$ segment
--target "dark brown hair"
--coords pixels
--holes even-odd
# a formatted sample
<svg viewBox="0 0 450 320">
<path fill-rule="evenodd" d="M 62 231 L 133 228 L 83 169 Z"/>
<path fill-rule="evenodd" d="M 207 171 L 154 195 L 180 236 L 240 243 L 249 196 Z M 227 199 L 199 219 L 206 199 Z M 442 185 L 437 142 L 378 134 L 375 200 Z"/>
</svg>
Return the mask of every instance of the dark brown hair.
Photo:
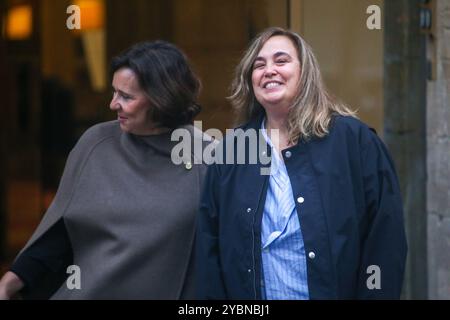
<svg viewBox="0 0 450 320">
<path fill-rule="evenodd" d="M 162 127 L 175 128 L 179 126 L 192 123 L 194 118 L 201 110 L 201 108 L 197 101 L 201 85 L 199 79 L 192 70 L 186 57 L 175 45 L 164 41 L 155 41 L 153 42 L 143 42 L 134 45 L 123 53 L 114 58 L 111 63 L 111 68 L 112 74 L 122 68 L 128 68 L 134 71 L 138 78 L 140 86 L 146 93 L 150 101 L 152 107 L 151 112 L 152 121 L 157 125 Z"/>
</svg>

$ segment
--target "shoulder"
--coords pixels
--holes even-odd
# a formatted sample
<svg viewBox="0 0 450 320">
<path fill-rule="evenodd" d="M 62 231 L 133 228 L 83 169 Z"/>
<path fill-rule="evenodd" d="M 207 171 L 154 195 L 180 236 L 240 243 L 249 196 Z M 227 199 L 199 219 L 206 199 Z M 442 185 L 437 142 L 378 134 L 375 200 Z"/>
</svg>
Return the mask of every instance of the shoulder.
<svg viewBox="0 0 450 320">
<path fill-rule="evenodd" d="M 214 139 L 210 136 L 198 128 L 193 125 L 186 125 L 181 128 L 183 128 L 187 130 L 193 138 L 194 141 L 202 143 L 203 146 L 209 145 L 210 143 L 214 141 Z"/>
<path fill-rule="evenodd" d="M 222 144 L 233 144 L 239 141 L 244 141 L 241 139 L 250 139 L 251 142 L 253 138 L 256 143 L 260 131 L 262 122 L 264 118 L 262 115 L 253 119 L 246 123 L 231 129 L 227 129 L 224 137 L 222 140 Z"/>
<path fill-rule="evenodd" d="M 121 131 L 118 121 L 114 120 L 116 121 L 111 121 L 99 123 L 91 127 L 84 132 L 80 139 L 80 141 L 84 140 L 94 142 L 104 139 L 104 138 L 116 136 L 120 135 Z"/>
<path fill-rule="evenodd" d="M 108 121 L 110 122 L 105 122 L 97 124 L 91 127 L 84 132 L 76 145 L 86 147 L 93 146 L 103 141 L 114 137 L 118 137 L 122 132 L 119 125 L 117 121 Z"/>
<path fill-rule="evenodd" d="M 201 130 L 193 125 L 189 124 L 190 125 L 185 125 L 174 130 L 171 137 L 172 141 L 177 141 L 181 137 L 183 137 L 183 143 L 186 142 L 190 145 L 191 155 L 194 159 L 194 163 L 198 164 L 202 163 L 209 163 L 211 162 L 209 157 L 205 158 L 208 154 L 204 154 L 203 150 L 212 144 L 217 145 L 218 141 Z"/>
<path fill-rule="evenodd" d="M 192 148 L 198 145 L 204 148 L 215 141 L 215 139 L 196 127 L 192 125 L 185 125 L 178 128 L 173 131 L 171 139 L 174 141 L 180 136 L 186 138 L 190 143 Z"/>
<path fill-rule="evenodd" d="M 350 116 L 345 116 L 337 115 L 333 117 L 331 125 L 331 129 L 334 130 L 344 131 L 348 131 L 353 134 L 368 134 L 370 131 L 375 132 L 375 130 L 357 118 Z"/>
<path fill-rule="evenodd" d="M 72 150 L 69 156 L 78 158 L 87 156 L 100 144 L 106 141 L 114 139 L 115 137 L 119 137 L 122 132 L 119 125 L 117 121 L 110 121 L 97 124 L 91 127 L 84 132 L 79 139 L 75 146 Z"/>
<path fill-rule="evenodd" d="M 366 166 L 379 167 L 387 167 L 394 168 L 394 162 L 388 148 L 381 138 L 377 134 L 375 130 L 356 118 L 340 116 L 336 116 L 332 126 L 330 129 L 330 135 L 334 135 L 338 137 L 345 137 L 349 152 L 359 152 Z M 338 141 L 342 142 L 342 138 L 338 138 Z"/>
<path fill-rule="evenodd" d="M 380 142 L 380 140 L 375 129 L 372 128 L 360 120 L 354 117 L 337 115 L 333 117 L 330 127 L 329 137 L 335 137 L 340 139 L 344 138 L 356 143 L 363 148 L 369 144 L 375 142 Z"/>
<path fill-rule="evenodd" d="M 322 163 L 326 162 L 329 166 L 337 165 L 341 162 L 346 163 L 350 161 L 353 163 L 368 163 L 367 158 L 375 159 L 390 159 L 389 151 L 377 133 L 366 124 L 360 120 L 354 117 L 337 115 L 333 117 L 329 127 L 329 132 L 324 138 L 313 138 L 307 142 L 308 148 L 316 161 Z M 324 154 L 334 154 L 329 160 L 321 160 Z"/>
</svg>

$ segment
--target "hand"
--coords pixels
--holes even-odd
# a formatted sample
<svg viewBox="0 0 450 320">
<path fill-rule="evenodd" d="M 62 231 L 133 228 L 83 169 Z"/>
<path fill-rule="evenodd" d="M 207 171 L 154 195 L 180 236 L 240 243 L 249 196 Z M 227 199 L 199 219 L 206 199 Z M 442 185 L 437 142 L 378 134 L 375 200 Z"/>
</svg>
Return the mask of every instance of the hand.
<svg viewBox="0 0 450 320">
<path fill-rule="evenodd" d="M 0 284 L 0 300 L 10 300 L 11 298 L 7 293 L 6 289 L 4 285 Z"/>
<path fill-rule="evenodd" d="M 13 297 L 24 287 L 24 283 L 23 282 L 15 273 L 8 271 L 3 277 L 0 281 L 0 300 L 9 300 Z"/>
</svg>

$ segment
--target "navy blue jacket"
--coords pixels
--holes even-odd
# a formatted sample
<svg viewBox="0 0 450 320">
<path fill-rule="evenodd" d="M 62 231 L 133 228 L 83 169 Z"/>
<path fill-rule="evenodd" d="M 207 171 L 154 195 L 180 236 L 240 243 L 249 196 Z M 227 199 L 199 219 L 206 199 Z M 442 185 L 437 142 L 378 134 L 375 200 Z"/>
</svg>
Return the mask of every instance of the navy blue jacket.
<svg viewBox="0 0 450 320">
<path fill-rule="evenodd" d="M 298 144 L 282 151 L 283 156 L 290 179 L 303 235 L 306 255 L 309 292 L 311 299 L 398 299 L 401 293 L 407 250 L 400 191 L 393 162 L 385 146 L 376 133 L 360 121 L 351 117 L 335 116 L 331 124 L 329 134 L 323 138 L 314 138 L 307 141 L 300 140 Z M 197 231 L 197 273 L 198 299 L 261 299 L 261 223 L 269 176 L 260 174 L 263 166 L 258 160 L 258 164 L 213 164 L 209 166 L 201 202 Z M 262 118 L 258 118 L 241 128 L 245 131 L 249 129 L 259 130 Z M 226 143 L 236 143 L 236 138 L 225 137 Z M 378 275 L 380 288 L 372 288 Z M 305 201 L 297 201 L 301 196 Z M 373 266 L 381 272 L 374 271 Z"/>
</svg>

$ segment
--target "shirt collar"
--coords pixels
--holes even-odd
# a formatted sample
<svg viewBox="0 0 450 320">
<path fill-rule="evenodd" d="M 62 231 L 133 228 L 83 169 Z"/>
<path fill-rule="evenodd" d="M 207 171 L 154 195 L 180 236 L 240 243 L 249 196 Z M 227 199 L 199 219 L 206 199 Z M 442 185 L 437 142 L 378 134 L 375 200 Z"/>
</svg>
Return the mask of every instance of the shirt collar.
<svg viewBox="0 0 450 320">
<path fill-rule="evenodd" d="M 280 156 L 277 149 L 274 146 L 270 138 L 267 133 L 265 126 L 265 123 L 266 117 L 263 117 L 261 124 L 261 131 L 263 136 L 270 147 L 271 149 L 271 155 L 272 159 L 271 168 L 271 175 L 274 176 L 278 174 L 281 166 L 284 166 L 284 162 L 282 158 Z"/>
</svg>

